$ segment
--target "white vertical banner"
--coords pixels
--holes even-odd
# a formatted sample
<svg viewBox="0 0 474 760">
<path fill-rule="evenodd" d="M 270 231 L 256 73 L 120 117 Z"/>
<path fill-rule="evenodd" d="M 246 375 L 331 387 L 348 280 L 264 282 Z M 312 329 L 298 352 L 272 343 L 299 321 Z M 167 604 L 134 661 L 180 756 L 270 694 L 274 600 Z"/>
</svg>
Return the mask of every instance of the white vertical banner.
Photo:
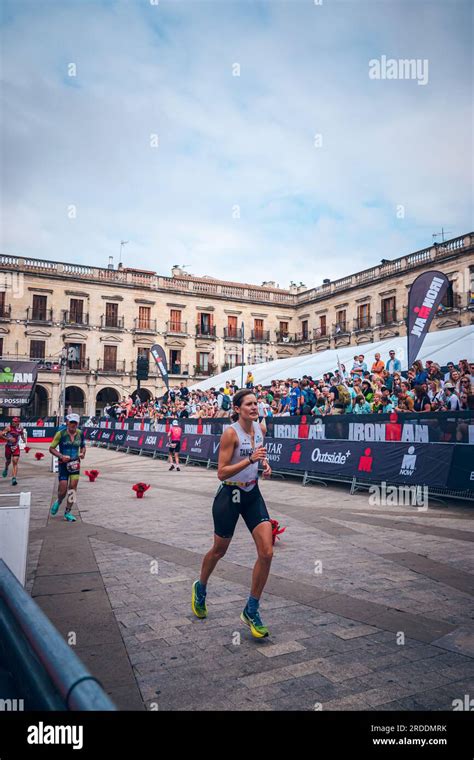
<svg viewBox="0 0 474 760">
<path fill-rule="evenodd" d="M 22 585 L 25 586 L 26 578 L 29 531 L 31 492 L 26 492 L 11 494 L 1 494 L 0 513 L 0 557 L 6 564 Z M 4 502 L 11 503 L 5 506 Z"/>
</svg>

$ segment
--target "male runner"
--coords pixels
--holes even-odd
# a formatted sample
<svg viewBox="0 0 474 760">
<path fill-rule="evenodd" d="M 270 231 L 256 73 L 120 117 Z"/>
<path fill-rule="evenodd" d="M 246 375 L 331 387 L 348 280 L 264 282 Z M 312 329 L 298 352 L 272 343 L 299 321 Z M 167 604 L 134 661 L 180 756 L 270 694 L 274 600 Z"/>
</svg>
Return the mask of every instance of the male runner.
<svg viewBox="0 0 474 760">
<path fill-rule="evenodd" d="M 9 466 L 12 461 L 12 486 L 17 486 L 17 481 L 18 465 L 20 454 L 20 439 L 26 444 L 27 440 L 26 430 L 21 427 L 19 417 L 13 417 L 11 423 L 4 428 L 0 435 L 1 438 L 6 440 L 5 449 L 5 466 L 1 477 L 7 478 Z"/>
<path fill-rule="evenodd" d="M 59 459 L 59 466 L 58 477 L 59 481 L 58 490 L 58 496 L 51 508 L 51 515 L 56 515 L 60 505 L 67 493 L 67 500 L 64 519 L 70 522 L 77 521 L 71 511 L 72 506 L 76 499 L 76 494 L 80 473 L 80 461 L 84 459 L 86 451 L 84 433 L 77 427 L 80 420 L 79 415 L 74 413 L 67 416 L 66 420 L 67 426 L 58 430 L 55 435 L 49 450 L 51 454 Z"/>
<path fill-rule="evenodd" d="M 260 597 L 268 577 L 273 554 L 272 529 L 269 515 L 257 483 L 259 462 L 263 463 L 263 477 L 271 476 L 271 469 L 266 458 L 267 454 L 263 442 L 266 429 L 264 421 L 258 423 L 258 402 L 255 394 L 250 388 L 237 391 L 233 399 L 235 422 L 226 429 L 221 438 L 217 474 L 221 483 L 216 494 L 213 505 L 214 533 L 214 545 L 203 559 L 200 578 L 194 582 L 192 590 L 192 610 L 199 619 L 207 617 L 206 599 L 206 584 L 217 563 L 225 554 L 230 544 L 240 514 L 243 518 L 255 542 L 258 556 L 253 571 L 250 595 L 247 604 L 239 618 L 249 627 L 254 638 L 262 638 L 269 635 L 268 629 L 262 622 L 258 611 Z"/>
</svg>

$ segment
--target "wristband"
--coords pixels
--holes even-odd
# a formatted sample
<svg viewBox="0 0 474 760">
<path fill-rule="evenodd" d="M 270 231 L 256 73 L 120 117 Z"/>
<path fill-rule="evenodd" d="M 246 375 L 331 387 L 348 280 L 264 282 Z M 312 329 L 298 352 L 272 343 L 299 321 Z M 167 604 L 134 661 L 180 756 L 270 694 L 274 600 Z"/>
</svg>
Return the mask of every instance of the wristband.
<svg viewBox="0 0 474 760">
<path fill-rule="evenodd" d="M 248 457 L 250 464 L 254 464 L 251 458 L 251 455 L 248 456 Z"/>
</svg>

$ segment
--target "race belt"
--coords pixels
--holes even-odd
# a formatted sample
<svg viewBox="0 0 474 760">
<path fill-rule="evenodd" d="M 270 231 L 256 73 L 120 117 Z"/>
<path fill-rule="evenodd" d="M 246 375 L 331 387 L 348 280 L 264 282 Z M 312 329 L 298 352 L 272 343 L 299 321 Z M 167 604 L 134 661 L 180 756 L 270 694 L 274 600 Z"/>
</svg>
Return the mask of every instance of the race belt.
<svg viewBox="0 0 474 760">
<path fill-rule="evenodd" d="M 222 481 L 224 485 L 228 485 L 242 487 L 247 487 L 251 485 L 253 485 L 257 483 L 257 479 L 255 479 L 247 482 L 231 481 L 227 481 L 229 480 Z"/>
</svg>

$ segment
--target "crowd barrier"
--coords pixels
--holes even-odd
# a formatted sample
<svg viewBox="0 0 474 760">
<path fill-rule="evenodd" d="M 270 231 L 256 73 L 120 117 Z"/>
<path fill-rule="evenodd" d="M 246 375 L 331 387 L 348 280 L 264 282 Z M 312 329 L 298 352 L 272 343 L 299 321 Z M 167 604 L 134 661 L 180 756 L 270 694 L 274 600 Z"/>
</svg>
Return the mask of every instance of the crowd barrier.
<svg viewBox="0 0 474 760">
<path fill-rule="evenodd" d="M 302 476 L 305 483 L 315 479 L 331 479 L 356 482 L 385 482 L 426 486 L 444 493 L 472 499 L 474 491 L 474 466 L 471 446 L 474 442 L 474 413 L 470 411 L 437 413 L 370 415 L 346 415 L 319 417 L 275 417 L 266 419 L 267 431 L 266 441 L 270 462 L 275 472 Z M 173 420 L 128 419 L 121 421 L 103 417 L 92 425 L 90 418 L 82 418 L 81 427 L 92 442 L 160 456 L 168 453 L 167 437 Z M 210 466 L 216 463 L 220 437 L 231 422 L 228 417 L 208 419 L 184 418 L 177 420 L 184 433 L 181 450 L 189 461 L 203 462 Z M 39 426 L 37 419 L 21 422 L 28 432 L 28 442 L 51 442 L 57 428 L 51 419 L 45 419 Z M 5 419 L 0 421 L 0 429 L 8 423 Z"/>
<path fill-rule="evenodd" d="M 401 414 L 331 415 L 322 417 L 302 416 L 282 416 L 266 418 L 267 437 L 290 439 L 365 441 L 369 442 L 390 441 L 421 443 L 453 443 L 474 445 L 474 411 L 450 412 L 408 413 Z M 159 422 L 146 418 L 140 420 L 132 418 L 121 421 L 106 417 L 93 420 L 92 425 L 89 417 L 81 417 L 80 425 L 123 430 L 151 430 L 155 432 L 168 432 L 172 418 Z M 208 435 L 221 435 L 230 423 L 230 418 L 209 419 L 183 418 L 178 421 L 184 432 Z M 21 423 L 27 430 L 28 439 L 32 441 L 39 439 L 50 443 L 57 427 L 57 419 L 45 417 L 38 426 L 38 420 L 26 420 Z M 0 430 L 9 422 L 4 417 L 0 422 Z"/>
<path fill-rule="evenodd" d="M 341 440 L 374 442 L 393 441 L 419 443 L 447 443 L 474 444 L 474 412 L 470 411 L 454 412 L 406 413 L 402 414 L 332 415 L 321 417 L 298 416 L 292 417 L 280 416 L 266 419 L 267 437 L 300 440 Z M 159 422 L 148 419 L 130 419 L 119 421 L 108 418 L 102 418 L 93 425 L 102 428 L 125 430 L 149 430 L 157 432 L 168 432 L 172 419 Z M 183 432 L 210 435 L 221 435 L 232 421 L 228 418 L 199 419 L 195 418 L 178 419 Z"/>
<path fill-rule="evenodd" d="M 315 479 L 349 482 L 374 483 L 415 486 L 426 486 L 432 492 L 474 499 L 474 465 L 472 461 L 472 450 L 468 447 L 450 443 L 383 441 L 309 440 L 269 439 L 266 443 L 269 461 L 274 473 L 290 474 L 302 476 L 305 483 Z M 86 438 L 95 444 L 155 456 L 162 456 L 168 454 L 168 438 L 166 431 L 128 430 L 117 428 L 96 427 L 85 429 Z M 217 463 L 220 440 L 220 435 L 185 431 L 181 440 L 181 454 L 186 460 L 204 463 L 209 467 Z"/>
</svg>

